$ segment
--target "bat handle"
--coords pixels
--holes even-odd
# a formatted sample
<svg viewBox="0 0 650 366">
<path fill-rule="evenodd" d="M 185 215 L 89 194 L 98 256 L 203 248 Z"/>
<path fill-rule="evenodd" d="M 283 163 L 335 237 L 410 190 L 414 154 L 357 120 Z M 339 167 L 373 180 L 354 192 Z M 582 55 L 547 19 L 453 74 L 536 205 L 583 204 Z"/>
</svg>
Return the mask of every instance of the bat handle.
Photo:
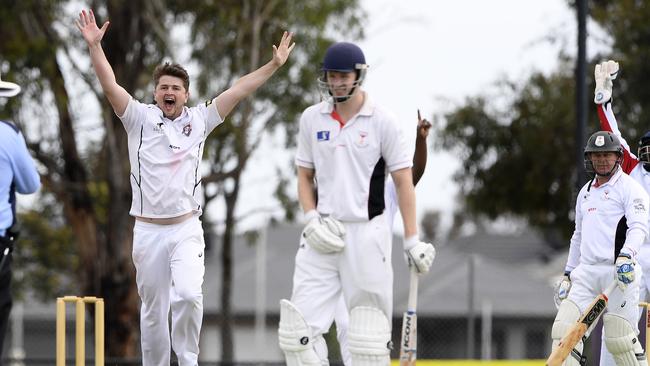
<svg viewBox="0 0 650 366">
<path fill-rule="evenodd" d="M 411 270 L 410 273 L 410 278 L 409 295 L 408 299 L 407 310 L 416 313 L 417 300 L 418 286 L 419 276 L 415 271 Z"/>
</svg>

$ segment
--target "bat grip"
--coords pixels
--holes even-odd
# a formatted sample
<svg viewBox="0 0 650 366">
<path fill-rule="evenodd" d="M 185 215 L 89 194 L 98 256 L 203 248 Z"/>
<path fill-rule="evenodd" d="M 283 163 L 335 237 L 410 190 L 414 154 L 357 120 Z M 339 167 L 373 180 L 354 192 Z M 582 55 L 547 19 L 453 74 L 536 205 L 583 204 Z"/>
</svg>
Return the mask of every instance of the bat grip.
<svg viewBox="0 0 650 366">
<path fill-rule="evenodd" d="M 410 279 L 409 294 L 408 299 L 407 310 L 414 313 L 416 312 L 417 302 L 418 284 L 419 276 L 415 271 L 411 270 L 410 273 Z"/>
</svg>

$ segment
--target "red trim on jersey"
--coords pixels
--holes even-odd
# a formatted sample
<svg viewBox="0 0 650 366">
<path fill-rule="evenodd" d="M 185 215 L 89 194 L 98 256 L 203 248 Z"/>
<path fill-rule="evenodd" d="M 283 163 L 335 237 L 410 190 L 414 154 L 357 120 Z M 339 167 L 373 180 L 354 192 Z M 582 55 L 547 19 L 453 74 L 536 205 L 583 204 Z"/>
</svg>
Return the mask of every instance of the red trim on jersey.
<svg viewBox="0 0 650 366">
<path fill-rule="evenodd" d="M 622 144 L 623 150 L 623 160 L 621 164 L 621 167 L 626 174 L 630 174 L 639 162 L 638 158 L 633 158 L 628 150 Z M 598 104 L 597 108 L 600 124 L 601 129 L 606 131 L 613 132 L 613 130 L 605 112 L 605 104 Z"/>
<path fill-rule="evenodd" d="M 330 114 L 333 119 L 339 122 L 341 129 L 345 124 L 345 122 L 335 109 L 334 108 Z"/>
</svg>

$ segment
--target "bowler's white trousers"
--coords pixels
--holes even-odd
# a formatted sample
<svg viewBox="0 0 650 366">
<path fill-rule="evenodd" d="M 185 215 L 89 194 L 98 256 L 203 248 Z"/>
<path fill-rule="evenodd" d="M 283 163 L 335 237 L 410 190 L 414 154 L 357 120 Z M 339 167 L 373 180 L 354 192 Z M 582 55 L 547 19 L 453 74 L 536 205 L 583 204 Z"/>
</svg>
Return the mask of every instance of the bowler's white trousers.
<svg viewBox="0 0 650 366">
<path fill-rule="evenodd" d="M 293 280 L 293 289 L 291 301 L 301 312 L 315 337 L 329 331 L 342 291 L 348 311 L 357 306 L 369 306 L 379 309 L 384 313 L 391 324 L 393 288 L 393 273 L 391 259 L 391 232 L 383 213 L 367 222 L 343 222 L 346 230 L 345 247 L 340 253 L 323 254 L 313 249 L 301 239 L 299 248 L 295 260 L 295 270 Z"/>
<path fill-rule="evenodd" d="M 171 344 L 177 356 L 180 366 L 194 366 L 198 364 L 199 344 L 199 337 L 203 314 L 202 289 L 204 274 L 204 243 L 202 226 L 198 216 L 194 216 L 179 224 L 165 225 L 146 223 L 136 220 L 134 230 L 133 251 L 132 256 L 136 271 L 136 280 L 138 292 L 142 302 L 141 309 L 141 339 L 143 366 L 170 366 L 170 344 L 169 313 L 171 308 L 172 318 Z"/>
</svg>

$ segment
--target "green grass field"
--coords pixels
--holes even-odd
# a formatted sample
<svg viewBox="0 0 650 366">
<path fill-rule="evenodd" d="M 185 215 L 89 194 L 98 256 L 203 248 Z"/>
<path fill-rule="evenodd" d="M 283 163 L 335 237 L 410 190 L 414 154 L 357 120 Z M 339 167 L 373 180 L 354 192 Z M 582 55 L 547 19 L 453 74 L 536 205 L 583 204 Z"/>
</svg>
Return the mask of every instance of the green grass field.
<svg viewBox="0 0 650 366">
<path fill-rule="evenodd" d="M 417 360 L 417 365 L 420 366 L 538 366 L 544 364 L 545 360 L 511 360 L 491 361 L 469 360 Z M 392 366 L 399 366 L 399 361 L 393 359 Z"/>
</svg>

